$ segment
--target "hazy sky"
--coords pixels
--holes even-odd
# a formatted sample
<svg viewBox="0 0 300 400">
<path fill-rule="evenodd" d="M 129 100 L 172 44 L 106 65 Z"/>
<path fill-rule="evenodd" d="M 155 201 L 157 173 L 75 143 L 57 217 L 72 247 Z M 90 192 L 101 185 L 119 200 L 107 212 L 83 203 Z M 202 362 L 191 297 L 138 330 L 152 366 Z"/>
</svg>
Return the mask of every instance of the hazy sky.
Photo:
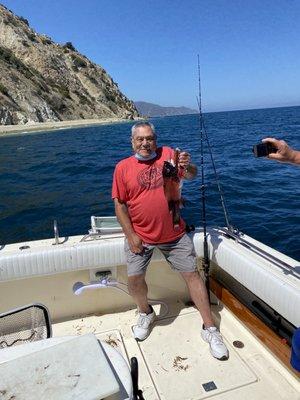
<svg viewBox="0 0 300 400">
<path fill-rule="evenodd" d="M 0 0 L 6 6 L 18 15 L 28 19 L 31 26 L 39 33 L 46 34 L 59 43 L 70 41 L 83 54 L 107 70 L 122 90 L 130 99 L 147 101 L 166 106 L 186 106 L 196 108 L 197 82 L 197 54 L 200 54 L 202 87 L 203 111 L 212 111 L 294 105 L 300 105 L 300 0 L 136 0 Z"/>
</svg>

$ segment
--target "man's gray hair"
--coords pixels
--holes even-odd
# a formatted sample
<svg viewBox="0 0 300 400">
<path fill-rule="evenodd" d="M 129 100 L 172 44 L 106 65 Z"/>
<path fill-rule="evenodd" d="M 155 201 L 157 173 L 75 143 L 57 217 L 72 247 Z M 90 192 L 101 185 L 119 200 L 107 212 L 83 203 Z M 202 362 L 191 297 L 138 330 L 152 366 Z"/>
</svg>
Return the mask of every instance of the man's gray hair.
<svg viewBox="0 0 300 400">
<path fill-rule="evenodd" d="M 132 139 L 136 132 L 135 132 L 137 128 L 142 127 L 149 127 L 152 131 L 156 138 L 155 128 L 153 124 L 149 122 L 143 121 L 141 121 L 134 124 L 131 129 L 131 138 L 132 136 Z"/>
</svg>

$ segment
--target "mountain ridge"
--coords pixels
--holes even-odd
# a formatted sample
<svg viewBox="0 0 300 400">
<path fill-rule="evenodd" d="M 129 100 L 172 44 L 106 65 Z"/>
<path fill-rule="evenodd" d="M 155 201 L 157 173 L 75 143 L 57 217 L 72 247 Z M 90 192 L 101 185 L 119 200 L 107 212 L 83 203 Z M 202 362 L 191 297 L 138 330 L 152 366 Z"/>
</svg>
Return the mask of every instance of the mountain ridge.
<svg viewBox="0 0 300 400">
<path fill-rule="evenodd" d="M 94 63 L 85 56 L 77 51 L 71 42 L 67 42 L 63 45 L 55 43 L 50 37 L 36 33 L 25 18 L 17 16 L 4 6 L 0 4 L 0 68 L 2 72 L 0 79 L 0 125 L 12 125 L 42 122 L 103 118 L 135 119 L 139 114 L 133 102 L 126 97 L 119 89 L 117 84 L 112 78 L 101 66 Z"/>
<path fill-rule="evenodd" d="M 193 114 L 198 113 L 197 111 L 186 107 L 166 107 L 158 105 L 159 104 L 150 103 L 142 101 L 135 101 L 134 103 L 137 109 L 141 115 L 149 117 L 165 116 L 180 115 Z"/>
</svg>

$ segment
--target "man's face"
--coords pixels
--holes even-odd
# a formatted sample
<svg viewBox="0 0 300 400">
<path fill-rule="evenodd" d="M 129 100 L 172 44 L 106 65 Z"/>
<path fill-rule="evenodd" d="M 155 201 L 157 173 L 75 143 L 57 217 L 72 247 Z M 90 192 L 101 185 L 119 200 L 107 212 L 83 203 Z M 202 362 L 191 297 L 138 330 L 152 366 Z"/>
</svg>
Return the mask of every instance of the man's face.
<svg viewBox="0 0 300 400">
<path fill-rule="evenodd" d="M 146 157 L 152 154 L 152 152 L 156 150 L 157 147 L 156 142 L 156 137 L 151 128 L 147 126 L 138 127 L 135 131 L 135 133 L 132 139 L 132 145 L 134 152 L 138 154 L 143 157 Z"/>
</svg>

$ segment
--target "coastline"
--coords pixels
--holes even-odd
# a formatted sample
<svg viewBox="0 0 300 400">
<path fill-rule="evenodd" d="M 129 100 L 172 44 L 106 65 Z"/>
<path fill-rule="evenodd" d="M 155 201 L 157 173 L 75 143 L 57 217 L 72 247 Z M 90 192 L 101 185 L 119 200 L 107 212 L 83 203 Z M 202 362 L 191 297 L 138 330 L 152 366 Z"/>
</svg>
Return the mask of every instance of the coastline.
<svg viewBox="0 0 300 400">
<path fill-rule="evenodd" d="M 3 136 L 18 134 L 25 134 L 33 132 L 43 132 L 55 130 L 77 128 L 91 126 L 103 125 L 110 124 L 126 122 L 131 122 L 142 119 L 138 117 L 133 120 L 118 118 L 93 119 L 77 120 L 63 121 L 53 122 L 47 122 L 37 123 L 25 125 L 0 125 L 0 137 Z"/>
</svg>

